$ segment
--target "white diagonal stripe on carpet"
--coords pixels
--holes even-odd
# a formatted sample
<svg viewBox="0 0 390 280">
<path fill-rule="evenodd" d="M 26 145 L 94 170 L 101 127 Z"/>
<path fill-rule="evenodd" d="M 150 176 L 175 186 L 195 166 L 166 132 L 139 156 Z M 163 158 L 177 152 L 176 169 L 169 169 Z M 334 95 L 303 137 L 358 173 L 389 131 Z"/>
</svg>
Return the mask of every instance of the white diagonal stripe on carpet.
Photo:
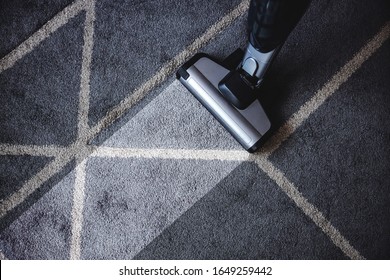
<svg viewBox="0 0 390 280">
<path fill-rule="evenodd" d="M 196 39 L 180 53 L 171 60 L 164 64 L 153 77 L 148 80 L 123 100 L 103 117 L 95 126 L 91 128 L 90 138 L 92 138 L 105 128 L 111 124 L 128 110 L 145 97 L 147 93 L 165 80 L 192 56 L 197 52 L 218 34 L 232 23 L 236 19 L 244 14 L 249 8 L 249 0 L 244 0 L 234 9 L 210 27 L 201 35 Z"/>
<path fill-rule="evenodd" d="M 0 202 L 0 218 L 2 218 L 20 204 L 27 199 L 27 197 L 74 159 L 77 158 L 87 157 L 87 153 L 91 153 L 92 148 L 85 147 L 84 142 L 93 139 L 94 136 L 118 118 L 128 109 L 129 109 L 147 94 L 152 88 L 156 86 L 169 76 L 173 70 L 165 72 L 164 67 L 172 68 L 179 65 L 192 55 L 194 55 L 199 48 L 207 44 L 215 36 L 241 15 L 245 13 L 249 6 L 249 0 L 244 1 L 210 28 L 181 53 L 168 63 L 140 88 L 136 92 L 136 99 L 131 95 L 129 96 L 109 113 L 103 121 L 88 130 L 87 135 L 83 135 L 83 139 L 80 139 L 65 149 L 51 162 L 31 178 L 25 182 L 19 190 Z M 34 48 L 36 46 L 53 32 L 68 21 L 72 17 L 85 8 L 85 3 L 80 0 L 66 8 L 53 19 L 46 24 L 46 29 L 42 29 L 32 36 L 31 42 L 35 42 Z M 32 50 L 30 47 L 26 53 L 26 46 L 23 44 L 1 60 L 4 65 L 12 65 L 19 59 Z M 44 32 L 48 27 L 51 32 L 43 38 L 40 34 Z M 10 58 L 12 62 L 4 62 L 9 60 Z M 27 39 L 26 44 L 30 44 Z"/>
<path fill-rule="evenodd" d="M 277 149 L 283 141 L 287 139 L 320 105 L 340 87 L 340 85 L 347 81 L 354 72 L 361 67 L 362 63 L 370 57 L 381 45 L 389 37 L 389 23 L 381 31 L 382 36 L 377 36 L 367 45 L 362 50 L 366 49 L 365 53 L 361 51 L 338 72 L 323 88 L 323 91 L 318 91 L 314 98 L 310 100 L 295 114 L 291 117 L 289 125 L 285 124 L 279 131 L 277 135 L 271 139 L 276 139 L 267 148 L 263 150 L 267 156 Z M 117 110 L 110 111 L 111 117 L 103 119 L 89 134 L 90 138 L 118 118 L 129 108 L 142 98 L 150 89 L 167 77 L 167 75 L 161 75 L 154 81 L 147 85 L 145 92 L 141 90 L 142 94 L 137 97 L 131 101 L 126 101 L 122 107 Z M 282 178 L 280 182 L 284 185 L 286 193 L 290 192 L 294 195 L 297 195 L 297 206 L 301 208 L 305 213 L 311 213 L 310 204 L 306 204 L 303 196 L 299 196 L 299 190 L 296 194 L 297 190 L 293 184 L 289 182 L 287 178 Z M 330 236 L 333 242 L 341 248 L 349 244 L 346 240 L 337 236 L 337 230 L 329 224 L 325 231 L 332 233 L 336 232 L 334 239 Z M 323 216 L 314 211 L 313 220 L 319 226 L 329 221 L 323 220 Z M 353 258 L 359 258 L 360 254 L 352 251 L 347 248 L 346 251 L 342 249 L 349 256 Z M 66 162 L 63 166 L 72 158 L 64 156 L 56 159 L 55 161 L 60 160 Z M 45 173 L 38 173 L 35 177 L 42 177 L 44 182 L 48 179 Z M 3 201 L 0 208 L 1 218 L 3 216 Z M 75 150 L 70 150 L 69 153 L 74 157 Z M 266 168 L 266 164 L 262 166 Z M 281 174 L 273 174 L 276 176 Z M 25 195 L 25 192 L 20 193 Z M 9 209 L 8 205 L 6 208 Z M 270 170 L 275 170 L 271 168 Z M 303 207 L 302 209 L 299 205 Z"/>
<path fill-rule="evenodd" d="M 278 184 L 281 188 L 309 218 L 327 234 L 334 244 L 338 247 L 349 257 L 353 259 L 363 259 L 365 258 L 353 247 L 349 243 L 341 234 L 324 216 L 316 207 L 309 203 L 292 183 L 286 178 L 282 172 L 275 167 L 267 159 L 273 152 L 279 148 L 282 143 L 302 125 L 304 121 L 322 105 L 325 101 L 328 98 L 360 68 L 364 62 L 370 58 L 372 54 L 376 52 L 390 36 L 390 22 L 387 22 L 377 34 L 349 61 L 308 101 L 293 115 L 263 147 L 257 156 L 256 161 L 261 169 L 272 179 Z"/>
<path fill-rule="evenodd" d="M 387 22 L 375 36 L 354 55 L 352 59 L 347 62 L 340 70 L 336 72 L 322 88 L 316 92 L 314 96 L 302 105 L 299 110 L 290 117 L 284 125 L 279 128 L 275 135 L 271 137 L 259 152 L 267 156 L 271 155 L 289 136 L 295 132 L 298 127 L 314 112 L 343 84 L 349 79 L 351 75 L 359 69 L 365 61 L 369 59 L 383 44 L 390 36 L 390 22 Z"/>
<path fill-rule="evenodd" d="M 67 154 L 65 155 L 59 156 L 54 159 L 30 179 L 26 181 L 20 189 L 12 194 L 8 197 L 1 201 L 0 208 L 0 218 L 4 218 L 5 215 L 10 211 L 23 202 L 36 190 L 45 182 L 50 179 L 53 175 L 57 173 L 65 166 L 71 161 L 71 155 Z"/>
<path fill-rule="evenodd" d="M 356 249 L 352 247 L 348 241 L 324 216 L 315 206 L 311 204 L 285 176 L 282 172 L 275 168 L 266 158 L 279 147 L 281 143 L 285 140 L 314 112 L 318 109 L 320 105 L 338 89 L 340 85 L 347 81 L 352 74 L 359 69 L 362 65 L 386 40 L 389 36 L 389 23 L 387 23 L 376 36 L 372 39 L 349 61 L 315 94 L 315 96 L 303 105 L 298 112 L 293 115 L 279 130 L 276 136 L 271 139 L 267 145 L 258 153 L 249 157 L 249 160 L 253 160 L 257 162 L 258 166 L 285 192 L 287 196 L 291 198 L 298 208 L 299 208 L 329 237 L 334 244 L 342 250 L 344 254 L 353 259 L 365 259 Z M 132 157 L 139 156 L 139 153 L 145 153 L 145 150 L 128 149 L 128 153 L 120 154 L 123 149 L 109 148 L 105 148 L 104 153 L 97 152 L 96 156 L 119 157 Z M 284 135 L 284 137 L 278 136 L 278 134 Z M 153 158 L 153 154 L 147 156 Z"/>
<path fill-rule="evenodd" d="M 85 0 L 77 0 L 68 6 L 60 12 L 50 20 L 42 27 L 16 48 L 7 55 L 0 60 L 0 73 L 12 67 L 15 63 L 33 50 L 43 41 L 59 28 L 67 23 L 70 19 L 74 17 L 78 14 L 84 9 L 85 5 Z"/>
<path fill-rule="evenodd" d="M 262 170 L 273 180 L 277 183 L 277 184 L 289 198 L 293 200 L 297 207 L 301 209 L 326 235 L 330 238 L 333 243 L 343 251 L 343 253 L 352 259 L 365 259 L 356 249 L 352 247 L 348 241 L 325 217 L 319 210 L 304 197 L 294 185 L 294 184 L 289 181 L 283 173 L 278 169 L 267 159 L 263 157 L 258 157 L 255 161 Z"/>
</svg>

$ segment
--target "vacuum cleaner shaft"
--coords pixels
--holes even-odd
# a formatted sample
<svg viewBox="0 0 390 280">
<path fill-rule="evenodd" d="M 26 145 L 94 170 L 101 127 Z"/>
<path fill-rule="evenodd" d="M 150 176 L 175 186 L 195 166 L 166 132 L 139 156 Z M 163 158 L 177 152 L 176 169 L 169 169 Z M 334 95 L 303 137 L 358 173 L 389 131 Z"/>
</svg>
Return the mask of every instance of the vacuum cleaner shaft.
<svg viewBox="0 0 390 280">
<path fill-rule="evenodd" d="M 230 73 L 223 79 L 219 85 L 219 89 L 226 99 L 239 109 L 244 109 L 256 99 L 258 89 L 268 69 L 279 50 L 310 4 L 310 0 L 251 0 L 248 16 L 249 43 L 244 56 L 242 62 L 238 68 Z"/>
</svg>

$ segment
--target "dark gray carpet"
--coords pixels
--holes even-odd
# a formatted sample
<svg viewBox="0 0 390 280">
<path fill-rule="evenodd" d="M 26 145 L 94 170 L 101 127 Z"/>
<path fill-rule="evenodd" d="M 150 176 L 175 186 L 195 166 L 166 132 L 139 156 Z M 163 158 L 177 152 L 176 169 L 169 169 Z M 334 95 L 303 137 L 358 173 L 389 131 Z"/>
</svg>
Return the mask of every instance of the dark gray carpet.
<svg viewBox="0 0 390 280">
<path fill-rule="evenodd" d="M 97 0 L 95 8 L 90 1 L 0 1 L 0 196 L 0 257 L 12 259 L 285 259 L 346 259 L 351 258 L 390 259 L 390 148 L 389 43 L 388 39 L 268 158 L 310 204 L 317 209 L 335 230 L 330 232 L 291 199 L 280 184 L 269 174 L 253 162 L 240 158 L 229 160 L 228 155 L 246 155 L 237 143 L 175 79 L 174 72 L 167 63 L 238 5 L 241 1 L 113 1 Z M 276 131 L 388 23 L 390 11 L 387 1 L 315 1 L 282 49 L 264 84 L 261 99 Z M 246 43 L 246 16 L 245 12 L 198 49 L 221 59 Z M 92 40 L 84 43 L 85 30 L 94 31 Z M 131 104 L 127 103 L 140 87 L 142 95 Z M 92 43 L 91 63 L 88 67 L 88 42 Z M 88 26 L 92 13 L 96 19 Z M 336 241 L 340 236 L 343 241 L 341 245 Z M 42 38 L 37 44 L 31 39 Z M 157 81 L 149 83 L 157 74 Z"/>
</svg>

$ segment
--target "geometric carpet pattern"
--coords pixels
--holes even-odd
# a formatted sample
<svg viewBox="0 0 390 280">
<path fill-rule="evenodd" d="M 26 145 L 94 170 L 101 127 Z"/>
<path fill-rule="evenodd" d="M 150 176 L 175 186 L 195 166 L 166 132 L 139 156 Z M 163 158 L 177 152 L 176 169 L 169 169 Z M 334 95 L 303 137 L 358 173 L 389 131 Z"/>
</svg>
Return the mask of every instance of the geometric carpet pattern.
<svg viewBox="0 0 390 280">
<path fill-rule="evenodd" d="M 347 94 L 366 77 L 363 71 L 388 74 L 389 68 L 379 68 L 388 57 L 390 26 L 388 19 L 381 20 L 347 53 L 344 60 L 335 62 L 332 71 L 321 73 L 325 78 L 307 85 L 303 81 L 298 86 L 306 92 L 277 120 L 273 135 L 257 153 L 250 154 L 243 150 L 173 77 L 177 68 L 198 51 L 231 51 L 217 42 L 234 39 L 245 24 L 249 1 L 234 1 L 228 4 L 209 3 L 215 7 L 206 19 L 200 20 L 197 14 L 186 21 L 201 21 L 197 30 L 189 30 L 183 45 L 162 49 L 155 42 L 146 40 L 129 22 L 122 18 L 110 25 L 110 18 L 121 12 L 119 4 L 105 1 L 76 0 L 72 3 L 60 3 L 60 11 L 52 15 L 34 32 L 27 31 L 28 38 L 5 47 L 0 62 L 1 90 L 7 100 L 1 114 L 1 127 L 4 132 L 0 139 L 1 182 L 2 186 L 0 212 L 1 225 L 0 242 L 1 258 L 18 259 L 250 259 L 262 258 L 301 259 L 373 259 L 390 257 L 390 223 L 382 218 L 390 216 L 389 151 L 389 98 L 385 96 L 378 111 L 377 127 L 366 124 L 354 114 L 346 115 L 344 123 L 326 120 L 345 117 L 337 105 L 347 106 L 348 100 L 333 101 L 335 95 Z M 340 139 L 332 135 L 331 131 L 358 131 L 361 127 L 379 134 L 372 139 L 371 167 L 365 158 L 348 168 L 336 160 L 340 154 L 350 163 L 349 154 L 337 149 L 354 147 L 355 143 L 347 132 L 345 145 L 331 146 Z M 151 47 L 134 47 L 140 62 L 134 65 L 116 60 L 113 42 L 122 38 L 106 39 L 103 30 L 114 28 L 134 28 L 130 39 L 159 48 L 160 61 L 154 57 L 147 59 Z M 168 17 L 161 16 L 155 26 L 148 22 L 158 9 L 147 10 L 148 4 L 136 2 L 134 12 L 140 14 L 139 22 L 158 33 L 170 27 L 174 37 L 183 30 L 171 28 L 168 22 L 179 21 L 187 6 L 178 8 Z M 388 91 L 389 82 L 382 80 L 383 85 L 370 81 L 359 88 L 367 88 L 367 93 Z M 303 29 L 321 5 L 315 1 L 299 28 Z M 360 172 L 365 174 L 367 189 L 351 189 L 359 184 Z M 361 147 L 358 142 L 359 151 L 354 150 L 353 162 L 358 161 Z M 171 1 L 161 1 L 163 6 L 173 10 Z M 122 48 L 134 48 L 129 40 Z M 331 162 L 341 173 L 332 171 Z M 129 67 L 135 72 L 126 77 Z M 346 190 L 340 187 L 345 178 Z M 129 87 L 125 79 L 134 81 Z M 95 52 L 111 62 L 97 57 Z M 372 99 L 372 111 L 377 101 Z M 41 60 L 48 65 L 35 64 Z M 368 219 L 363 213 L 372 213 Z M 371 230 L 371 221 L 377 226 Z M 121 89 L 114 93 L 112 87 Z"/>
</svg>

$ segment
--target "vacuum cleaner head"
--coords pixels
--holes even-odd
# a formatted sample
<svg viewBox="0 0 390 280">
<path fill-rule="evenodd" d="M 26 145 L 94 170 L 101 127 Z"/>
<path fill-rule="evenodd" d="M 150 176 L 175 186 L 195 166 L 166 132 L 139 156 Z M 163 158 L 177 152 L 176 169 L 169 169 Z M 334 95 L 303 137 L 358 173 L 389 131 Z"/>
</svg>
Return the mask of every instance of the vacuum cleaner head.
<svg viewBox="0 0 390 280">
<path fill-rule="evenodd" d="M 227 90 L 228 94 L 230 91 L 225 89 L 229 86 L 229 82 L 221 84 L 221 81 L 225 81 L 227 76 L 235 79 L 231 69 L 225 65 L 220 64 L 207 55 L 199 52 L 177 71 L 177 77 L 180 81 L 198 100 L 230 133 L 248 152 L 252 152 L 256 151 L 265 139 L 265 134 L 271 129 L 271 124 L 258 99 L 254 98 L 249 101 L 245 100 L 244 107 L 240 106 L 235 99 L 232 99 L 225 95 Z M 226 92 L 221 93 L 221 89 Z"/>
</svg>

